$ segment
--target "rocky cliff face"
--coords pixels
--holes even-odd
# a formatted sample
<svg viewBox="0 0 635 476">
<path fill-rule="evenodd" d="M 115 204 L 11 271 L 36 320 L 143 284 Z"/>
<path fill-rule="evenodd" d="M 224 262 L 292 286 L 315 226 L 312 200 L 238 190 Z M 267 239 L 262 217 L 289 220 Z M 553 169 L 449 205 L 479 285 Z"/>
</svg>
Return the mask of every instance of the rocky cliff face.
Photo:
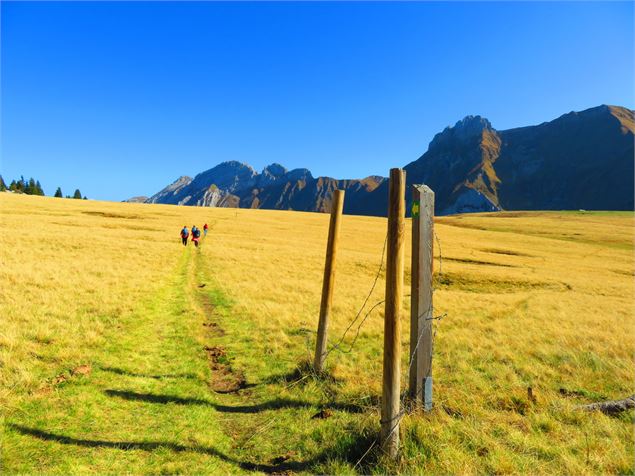
<svg viewBox="0 0 635 476">
<path fill-rule="evenodd" d="M 437 207 L 438 214 L 447 214 L 465 212 L 494 211 L 500 209 L 498 194 L 499 179 L 496 174 L 494 165 L 500 153 L 501 140 L 487 119 L 477 116 L 469 116 L 434 137 L 427 152 L 419 160 L 407 165 L 405 169 L 411 183 L 425 183 L 435 190 L 435 200 L 442 205 Z"/>
<path fill-rule="evenodd" d="M 498 131 L 482 116 L 468 116 L 434 136 L 423 156 L 405 166 L 408 184 L 425 183 L 435 191 L 435 205 L 437 215 L 472 212 L 487 212 L 500 210 L 579 209 L 632 210 L 634 205 L 633 165 L 635 120 L 632 110 L 614 106 L 600 106 L 585 111 L 568 113 L 555 120 L 534 126 Z M 260 174 L 248 165 L 237 162 L 225 162 L 193 178 L 182 177 L 149 199 L 153 203 L 207 206 L 280 209 L 326 212 L 330 211 L 333 193 L 337 188 L 346 190 L 344 212 L 353 214 L 386 215 L 388 184 L 384 177 L 369 177 L 359 180 L 339 180 L 327 177 L 314 178 L 308 169 L 288 170 L 279 164 L 268 165 Z"/>
<path fill-rule="evenodd" d="M 553 121 L 534 126 L 498 131 L 485 119 L 479 116 L 469 116 L 435 136 L 429 146 L 428 151 L 415 161 L 405 166 L 408 184 L 425 183 L 435 191 L 436 213 L 440 215 L 458 213 L 504 210 L 558 210 L 575 209 L 604 210 L 633 210 L 634 172 L 634 129 L 633 110 L 613 106 L 600 106 L 585 111 L 568 113 Z M 375 215 L 384 214 L 387 206 L 387 184 L 383 184 L 360 202 L 353 205 L 353 213 Z"/>
</svg>

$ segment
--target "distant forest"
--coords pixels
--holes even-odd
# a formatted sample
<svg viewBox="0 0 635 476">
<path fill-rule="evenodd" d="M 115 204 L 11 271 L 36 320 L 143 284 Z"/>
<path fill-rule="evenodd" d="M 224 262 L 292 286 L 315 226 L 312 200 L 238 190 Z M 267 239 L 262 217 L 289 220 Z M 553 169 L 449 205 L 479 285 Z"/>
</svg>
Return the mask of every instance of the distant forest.
<svg viewBox="0 0 635 476">
<path fill-rule="evenodd" d="M 30 195 L 35 195 L 44 196 L 45 194 L 39 180 L 35 180 L 34 178 L 30 178 L 28 181 L 22 176 L 17 180 L 12 180 L 8 186 L 0 174 L 0 192 L 9 190 L 8 191 Z M 66 194 L 65 198 L 82 199 L 87 199 L 87 197 L 82 195 L 79 189 L 76 189 L 72 196 Z M 53 197 L 63 198 L 64 196 L 60 187 L 58 187 Z"/>
</svg>

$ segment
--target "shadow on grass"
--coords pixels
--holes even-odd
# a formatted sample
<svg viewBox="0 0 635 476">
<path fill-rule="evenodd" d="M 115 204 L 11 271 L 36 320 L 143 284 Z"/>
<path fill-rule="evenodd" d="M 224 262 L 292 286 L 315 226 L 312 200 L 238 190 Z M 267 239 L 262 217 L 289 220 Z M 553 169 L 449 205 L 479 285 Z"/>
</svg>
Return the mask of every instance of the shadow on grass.
<svg viewBox="0 0 635 476">
<path fill-rule="evenodd" d="M 230 406 L 214 403 L 207 400 L 195 398 L 185 398 L 172 395 L 167 395 L 107 389 L 104 391 L 108 396 L 120 398 L 127 400 L 163 404 L 173 403 L 183 405 L 203 405 L 212 407 L 218 411 L 229 413 L 259 413 L 264 411 L 273 410 L 297 408 L 311 408 L 316 407 L 322 409 L 339 410 L 351 413 L 360 413 L 364 411 L 363 407 L 358 405 L 345 403 L 334 402 L 330 402 L 326 404 L 314 404 L 309 402 L 298 400 L 280 398 L 257 404 L 251 405 L 244 405 Z"/>
<path fill-rule="evenodd" d="M 192 373 L 170 374 L 155 374 L 157 375 L 140 373 L 133 372 L 119 368 L 113 367 L 101 367 L 101 370 L 119 375 L 123 375 L 127 376 L 145 378 L 157 379 L 172 378 L 195 379 L 200 379 L 197 375 Z"/>
<path fill-rule="evenodd" d="M 186 445 L 165 441 L 119 441 L 99 440 L 75 438 L 17 424 L 9 423 L 9 427 L 22 434 L 46 441 L 53 441 L 61 444 L 92 448 L 106 448 L 126 451 L 137 450 L 151 452 L 158 449 L 168 449 L 174 452 L 195 452 L 216 457 L 228 463 L 236 465 L 245 471 L 258 471 L 268 473 L 277 473 L 295 471 L 305 471 L 323 462 L 335 460 L 345 461 L 354 465 L 358 463 L 368 448 L 374 446 L 374 438 L 361 436 L 325 450 L 314 457 L 304 461 L 283 461 L 276 464 L 277 458 L 273 459 L 271 464 L 265 464 L 239 460 L 229 456 L 212 447 L 197 445 Z M 365 468 L 369 468 L 376 456 L 369 453 L 360 469 L 363 473 Z"/>
<path fill-rule="evenodd" d="M 210 386 L 215 393 L 222 394 L 233 394 L 237 393 L 242 390 L 253 388 L 258 385 L 253 383 L 248 383 L 244 381 L 239 381 L 234 387 L 227 390 L 215 388 L 211 385 Z"/>
<path fill-rule="evenodd" d="M 318 373 L 314 370 L 311 362 L 307 361 L 301 361 L 294 369 L 289 372 L 282 374 L 276 374 L 265 378 L 262 382 L 266 384 L 290 384 L 290 386 L 298 384 L 305 384 L 311 381 L 320 381 L 329 384 L 336 384 L 340 382 L 327 370 Z"/>
</svg>

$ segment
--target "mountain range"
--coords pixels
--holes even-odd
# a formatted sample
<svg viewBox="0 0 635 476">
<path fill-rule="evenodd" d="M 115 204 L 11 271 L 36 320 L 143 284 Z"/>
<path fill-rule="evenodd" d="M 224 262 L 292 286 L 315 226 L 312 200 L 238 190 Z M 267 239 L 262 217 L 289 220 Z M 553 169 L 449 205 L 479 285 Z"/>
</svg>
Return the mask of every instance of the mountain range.
<svg viewBox="0 0 635 476">
<path fill-rule="evenodd" d="M 558 210 L 577 209 L 600 210 L 634 210 L 634 112 L 628 108 L 602 105 L 585 111 L 568 113 L 552 121 L 538 125 L 498 131 L 482 116 L 468 116 L 435 135 L 424 154 L 404 167 L 408 184 L 425 183 L 435 191 L 435 211 L 437 215 L 505 210 Z M 329 212 L 334 189 L 346 190 L 344 213 L 381 216 L 386 214 L 388 183 L 384 177 L 370 176 L 363 179 L 340 180 L 328 177 L 313 177 L 308 169 L 288 170 L 280 164 L 271 164 L 258 173 L 249 165 L 229 160 L 191 178 L 184 175 L 145 201 L 149 203 L 219 207 L 258 208 Z"/>
</svg>

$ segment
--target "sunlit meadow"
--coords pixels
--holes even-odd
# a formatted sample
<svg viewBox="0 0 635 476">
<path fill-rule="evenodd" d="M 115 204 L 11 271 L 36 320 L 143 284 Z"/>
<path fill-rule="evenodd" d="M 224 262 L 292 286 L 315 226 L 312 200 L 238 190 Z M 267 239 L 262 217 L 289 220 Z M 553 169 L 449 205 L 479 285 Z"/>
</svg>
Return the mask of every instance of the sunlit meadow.
<svg viewBox="0 0 635 476">
<path fill-rule="evenodd" d="M 126 204 L 1 194 L 0 199 L 0 403 L 2 407 L 2 469 L 4 473 L 240 473 L 244 472 L 373 473 L 480 473 L 617 474 L 633 472 L 632 412 L 614 417 L 579 410 L 581 404 L 624 397 L 633 394 L 633 272 L 633 213 L 572 212 L 512 213 L 442 217 L 436 220 L 434 315 L 446 315 L 435 323 L 433 412 L 406 414 L 402 426 L 402 451 L 398 463 L 383 458 L 377 446 L 382 349 L 383 306 L 376 307 L 359 329 L 354 325 L 337 350 L 327 360 L 329 376 L 318 378 L 305 370 L 315 342 L 328 222 L 327 214 Z M 385 218 L 343 216 L 329 342 L 338 341 L 368 295 L 379 268 L 386 231 Z M 199 248 L 180 245 L 179 228 L 207 222 L 212 229 Z M 409 300 L 404 298 L 402 387 L 407 383 Z M 383 269 L 366 309 L 384 299 Z M 406 257 L 406 284 L 409 289 L 409 251 Z"/>
</svg>

